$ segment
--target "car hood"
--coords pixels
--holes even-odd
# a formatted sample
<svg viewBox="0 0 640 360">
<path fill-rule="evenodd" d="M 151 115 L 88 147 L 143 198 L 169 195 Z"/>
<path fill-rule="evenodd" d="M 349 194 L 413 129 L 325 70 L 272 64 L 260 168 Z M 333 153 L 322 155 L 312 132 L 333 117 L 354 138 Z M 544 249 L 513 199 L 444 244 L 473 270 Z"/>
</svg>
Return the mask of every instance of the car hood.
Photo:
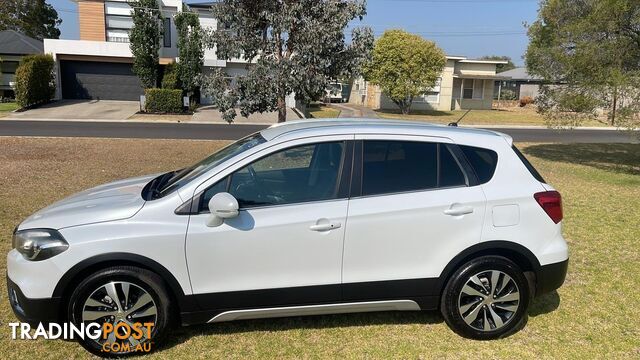
<svg viewBox="0 0 640 360">
<path fill-rule="evenodd" d="M 141 194 L 142 190 L 146 184 L 159 174 L 121 180 L 95 187 L 72 195 L 36 212 L 23 221 L 19 226 L 19 230 L 30 228 L 49 228 L 56 229 L 92 223 L 118 220 L 130 218 L 140 210 L 145 202 Z"/>
</svg>

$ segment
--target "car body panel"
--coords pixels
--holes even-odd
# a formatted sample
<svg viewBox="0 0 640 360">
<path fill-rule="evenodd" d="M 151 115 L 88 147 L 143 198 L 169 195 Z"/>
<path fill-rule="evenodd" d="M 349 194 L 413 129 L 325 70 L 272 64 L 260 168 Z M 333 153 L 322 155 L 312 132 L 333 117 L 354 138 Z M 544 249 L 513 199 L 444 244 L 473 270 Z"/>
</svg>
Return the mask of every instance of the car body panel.
<svg viewBox="0 0 640 360">
<path fill-rule="evenodd" d="M 63 199 L 40 210 L 30 216 L 19 225 L 19 230 L 30 228 L 49 228 L 56 229 L 93 223 L 125 219 L 129 218 L 142 208 L 145 202 L 141 195 L 143 187 L 157 175 L 147 175 L 113 182 L 101 185 L 75 194 Z"/>
</svg>

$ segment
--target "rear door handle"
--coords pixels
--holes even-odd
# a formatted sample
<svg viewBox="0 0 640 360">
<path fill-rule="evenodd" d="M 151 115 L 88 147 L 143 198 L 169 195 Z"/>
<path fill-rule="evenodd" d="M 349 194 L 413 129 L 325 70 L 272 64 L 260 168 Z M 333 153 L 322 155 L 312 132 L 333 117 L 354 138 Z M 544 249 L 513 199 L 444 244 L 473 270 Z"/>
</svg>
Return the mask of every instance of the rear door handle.
<svg viewBox="0 0 640 360">
<path fill-rule="evenodd" d="M 338 222 L 329 222 L 317 221 L 319 222 L 315 224 L 310 226 L 310 230 L 315 231 L 321 232 L 324 231 L 328 231 L 340 228 L 342 223 Z"/>
<path fill-rule="evenodd" d="M 452 207 L 443 211 L 445 215 L 456 216 L 460 216 L 473 213 L 473 207 L 469 206 L 458 206 L 452 205 Z"/>
</svg>

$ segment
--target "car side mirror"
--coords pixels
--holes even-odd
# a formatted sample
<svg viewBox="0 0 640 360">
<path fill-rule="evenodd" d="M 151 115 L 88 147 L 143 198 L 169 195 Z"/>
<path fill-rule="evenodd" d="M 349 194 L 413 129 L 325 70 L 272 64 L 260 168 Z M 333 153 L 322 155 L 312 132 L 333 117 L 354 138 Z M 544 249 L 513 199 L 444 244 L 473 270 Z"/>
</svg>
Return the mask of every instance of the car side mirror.
<svg viewBox="0 0 640 360">
<path fill-rule="evenodd" d="M 210 215 L 205 224 L 210 227 L 216 227 L 222 225 L 225 219 L 237 217 L 239 213 L 239 206 L 237 200 L 230 194 L 226 192 L 222 192 L 214 195 L 210 200 L 208 204 Z"/>
</svg>

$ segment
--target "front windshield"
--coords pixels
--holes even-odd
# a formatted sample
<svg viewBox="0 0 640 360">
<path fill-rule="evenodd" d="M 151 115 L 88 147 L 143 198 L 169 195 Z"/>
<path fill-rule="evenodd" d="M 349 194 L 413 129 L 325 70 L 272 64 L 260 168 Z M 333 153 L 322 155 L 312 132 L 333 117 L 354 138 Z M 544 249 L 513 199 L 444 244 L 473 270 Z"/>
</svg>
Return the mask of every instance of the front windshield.
<svg viewBox="0 0 640 360">
<path fill-rule="evenodd" d="M 266 141 L 258 132 L 231 144 L 197 163 L 182 170 L 176 172 L 170 177 L 166 183 L 161 185 L 157 190 L 159 198 L 181 187 L 193 179 L 221 163 L 229 159 Z"/>
</svg>

